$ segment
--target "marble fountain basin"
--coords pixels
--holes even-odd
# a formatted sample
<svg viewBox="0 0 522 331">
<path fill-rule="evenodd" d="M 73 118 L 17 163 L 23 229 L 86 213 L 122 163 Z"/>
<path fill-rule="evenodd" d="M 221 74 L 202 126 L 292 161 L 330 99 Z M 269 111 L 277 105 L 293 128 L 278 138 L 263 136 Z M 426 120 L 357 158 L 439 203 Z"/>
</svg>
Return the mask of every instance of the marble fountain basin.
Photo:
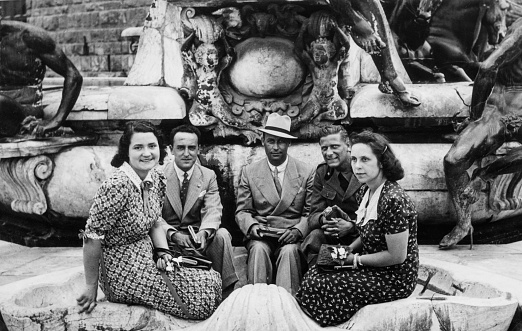
<svg viewBox="0 0 522 331">
<path fill-rule="evenodd" d="M 79 314 L 74 299 L 81 292 L 84 280 L 82 266 L 68 270 L 34 277 L 0 287 L 0 310 L 8 330 L 54 330 L 181 330 L 275 330 L 319 330 L 323 329 L 303 313 L 292 296 L 280 287 L 265 284 L 247 285 L 235 291 L 222 303 L 211 317 L 204 321 L 192 321 L 176 318 L 146 307 L 105 302 L 100 290 L 100 302 L 91 314 Z M 490 284 L 492 277 L 482 276 L 483 282 L 477 281 L 477 272 L 470 268 L 459 266 L 457 275 L 453 270 L 441 267 L 452 263 L 428 263 L 421 263 L 417 289 L 409 298 L 387 303 L 366 306 L 345 323 L 324 330 L 453 330 L 495 331 L 507 330 L 519 305 L 516 295 Z"/>
</svg>

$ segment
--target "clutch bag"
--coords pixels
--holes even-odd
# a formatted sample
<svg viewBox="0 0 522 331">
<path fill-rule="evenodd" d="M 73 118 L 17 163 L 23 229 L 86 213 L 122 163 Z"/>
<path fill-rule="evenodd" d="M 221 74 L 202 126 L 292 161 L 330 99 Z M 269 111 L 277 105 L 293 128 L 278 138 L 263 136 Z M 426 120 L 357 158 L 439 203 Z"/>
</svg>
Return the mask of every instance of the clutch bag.
<svg viewBox="0 0 522 331">
<path fill-rule="evenodd" d="M 192 268 L 197 268 L 206 270 L 210 269 L 212 265 L 211 261 L 205 258 L 196 256 L 185 255 L 181 255 L 178 251 L 161 248 L 154 248 L 154 260 L 156 261 L 158 257 L 158 253 L 162 252 L 169 254 L 173 257 L 172 261 L 180 266 Z"/>
<path fill-rule="evenodd" d="M 322 244 L 318 256 L 317 263 L 317 267 L 320 272 L 333 272 L 340 271 L 353 268 L 354 267 L 346 262 L 346 257 L 350 254 L 352 250 L 350 246 L 344 245 L 336 245 Z"/>
</svg>

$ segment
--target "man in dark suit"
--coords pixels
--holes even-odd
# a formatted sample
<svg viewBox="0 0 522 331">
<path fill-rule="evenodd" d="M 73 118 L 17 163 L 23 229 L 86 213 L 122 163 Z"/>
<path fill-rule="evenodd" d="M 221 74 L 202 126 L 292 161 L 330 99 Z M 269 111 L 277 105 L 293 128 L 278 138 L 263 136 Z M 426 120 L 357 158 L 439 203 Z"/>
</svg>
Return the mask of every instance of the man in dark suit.
<svg viewBox="0 0 522 331">
<path fill-rule="evenodd" d="M 314 172 L 312 167 L 287 155 L 290 139 L 295 139 L 290 133 L 291 118 L 287 115 L 281 116 L 276 113 L 271 113 L 268 117 L 263 136 L 263 143 L 267 157 L 244 167 L 241 173 L 237 196 L 236 222 L 247 239 L 246 244 L 248 251 L 248 283 L 272 283 L 273 277 L 273 263 L 276 267 L 275 278 L 275 283 L 293 294 L 297 292 L 303 273 L 306 269 L 306 262 L 300 247 L 301 240 L 308 234 L 308 219 Z"/>
<path fill-rule="evenodd" d="M 183 125 L 173 129 L 170 136 L 174 161 L 165 167 L 165 174 L 167 178 L 166 195 L 162 213 L 164 220 L 169 224 L 165 227 L 169 241 L 169 245 L 175 245 L 202 254 L 211 260 L 213 268 L 221 274 L 223 292 L 224 296 L 229 295 L 238 279 L 233 263 L 233 253 L 231 241 L 231 236 L 227 230 L 219 227 L 221 223 L 222 209 L 218 188 L 216 174 L 211 170 L 196 163 L 199 150 L 200 131 L 193 126 Z M 190 225 L 196 232 L 197 241 L 193 240 L 188 229 Z"/>
<path fill-rule="evenodd" d="M 331 127 L 320 139 L 321 151 L 325 162 L 320 164 L 317 168 L 314 180 L 310 215 L 308 221 L 310 233 L 305 239 L 302 245 L 303 251 L 306 255 L 309 266 L 315 265 L 317 259 L 317 255 L 322 244 L 350 244 L 357 236 L 353 220 L 357 219 L 354 212 L 358 209 L 358 204 L 355 198 L 355 194 L 361 185 L 352 172 L 350 161 L 350 150 L 347 133 L 342 127 Z M 348 215 L 350 219 L 335 218 L 328 220 L 325 213 L 326 208 L 336 206 Z"/>
</svg>

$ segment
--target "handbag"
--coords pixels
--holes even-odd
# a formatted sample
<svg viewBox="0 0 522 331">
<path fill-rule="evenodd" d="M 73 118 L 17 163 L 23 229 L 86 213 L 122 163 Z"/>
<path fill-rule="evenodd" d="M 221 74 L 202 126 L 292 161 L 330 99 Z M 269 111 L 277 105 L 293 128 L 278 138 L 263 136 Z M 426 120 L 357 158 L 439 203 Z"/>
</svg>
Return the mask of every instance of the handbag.
<svg viewBox="0 0 522 331">
<path fill-rule="evenodd" d="M 351 264 L 346 264 L 346 257 L 352 252 L 352 248 L 346 245 L 336 245 L 322 244 L 320 248 L 316 264 L 319 272 L 323 273 L 327 273 L 341 271 L 353 268 Z"/>
<path fill-rule="evenodd" d="M 209 260 L 203 257 L 188 255 L 183 255 L 180 251 L 162 248 L 154 248 L 154 256 L 153 256 L 155 263 L 159 257 L 158 253 L 165 253 L 170 255 L 174 258 L 171 260 L 179 266 L 209 270 L 212 266 L 212 262 Z"/>
</svg>

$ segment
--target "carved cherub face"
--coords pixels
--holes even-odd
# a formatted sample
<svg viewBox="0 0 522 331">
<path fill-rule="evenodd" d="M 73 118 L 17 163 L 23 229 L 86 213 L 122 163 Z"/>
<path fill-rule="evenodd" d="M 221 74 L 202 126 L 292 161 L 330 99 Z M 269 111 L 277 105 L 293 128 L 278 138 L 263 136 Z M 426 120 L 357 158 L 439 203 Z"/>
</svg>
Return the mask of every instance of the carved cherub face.
<svg viewBox="0 0 522 331">
<path fill-rule="evenodd" d="M 223 13 L 225 27 L 228 28 L 233 28 L 235 27 L 240 28 L 242 25 L 242 21 L 240 13 L 238 9 L 236 8 L 231 8 L 225 12 Z"/>
<path fill-rule="evenodd" d="M 219 61 L 218 51 L 216 47 L 212 44 L 205 43 L 200 45 L 197 49 L 195 53 L 195 59 L 197 63 L 209 69 L 212 69 L 216 67 Z"/>
<path fill-rule="evenodd" d="M 335 54 L 336 50 L 334 44 L 330 41 L 324 38 L 320 38 L 315 41 L 311 43 L 312 56 L 317 65 L 322 65 L 326 64 L 331 60 Z"/>
</svg>

